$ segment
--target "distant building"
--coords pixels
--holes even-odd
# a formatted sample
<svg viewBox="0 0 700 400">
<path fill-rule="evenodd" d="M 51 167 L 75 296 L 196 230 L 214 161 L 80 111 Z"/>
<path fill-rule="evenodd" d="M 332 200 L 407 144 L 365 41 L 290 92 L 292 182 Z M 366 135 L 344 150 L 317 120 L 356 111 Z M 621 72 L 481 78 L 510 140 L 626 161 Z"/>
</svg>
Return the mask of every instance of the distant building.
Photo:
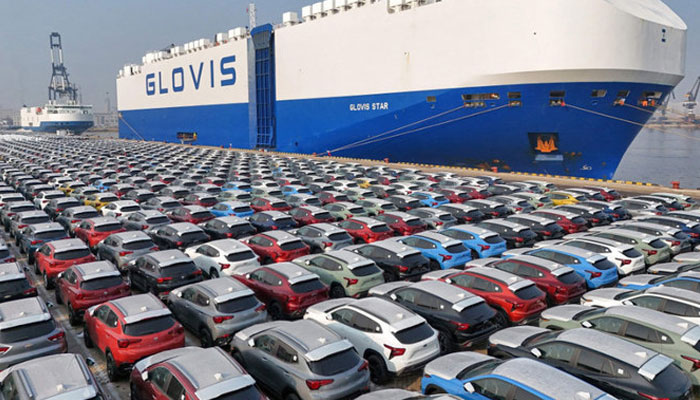
<svg viewBox="0 0 700 400">
<path fill-rule="evenodd" d="M 118 114 L 115 110 L 115 112 L 101 113 L 94 113 L 94 127 L 100 129 L 106 129 L 111 128 L 118 129 Z"/>
<path fill-rule="evenodd" d="M 0 109 L 0 120 L 5 121 L 5 124 L 11 126 L 16 126 L 20 125 L 21 120 L 20 113 L 20 109 Z M 9 123 L 6 122 L 9 121 Z"/>
</svg>

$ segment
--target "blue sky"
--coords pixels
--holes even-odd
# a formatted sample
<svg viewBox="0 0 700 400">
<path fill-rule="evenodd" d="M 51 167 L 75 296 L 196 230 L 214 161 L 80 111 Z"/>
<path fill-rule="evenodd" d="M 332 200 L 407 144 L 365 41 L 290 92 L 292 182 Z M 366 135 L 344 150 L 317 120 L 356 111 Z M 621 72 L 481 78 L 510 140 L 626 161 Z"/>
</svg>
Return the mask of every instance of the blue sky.
<svg viewBox="0 0 700 400">
<path fill-rule="evenodd" d="M 0 108 L 16 108 L 24 104 L 40 104 L 46 101 L 50 75 L 48 38 L 51 31 L 60 31 L 63 40 L 65 61 L 72 80 L 81 87 L 84 103 L 93 104 L 98 112 L 104 110 L 106 93 L 110 93 L 112 108 L 116 105 L 115 80 L 117 71 L 127 62 L 139 62 L 147 51 L 163 48 L 172 43 L 180 44 L 199 38 L 211 38 L 214 34 L 235 27 L 248 25 L 247 0 L 0 0 Z M 667 4 L 681 16 L 689 26 L 687 69 L 686 78 L 675 91 L 680 97 L 700 74 L 700 9 L 698 0 L 666 0 Z M 284 11 L 298 11 L 313 0 L 263 0 L 257 2 L 259 22 L 279 22 Z"/>
</svg>

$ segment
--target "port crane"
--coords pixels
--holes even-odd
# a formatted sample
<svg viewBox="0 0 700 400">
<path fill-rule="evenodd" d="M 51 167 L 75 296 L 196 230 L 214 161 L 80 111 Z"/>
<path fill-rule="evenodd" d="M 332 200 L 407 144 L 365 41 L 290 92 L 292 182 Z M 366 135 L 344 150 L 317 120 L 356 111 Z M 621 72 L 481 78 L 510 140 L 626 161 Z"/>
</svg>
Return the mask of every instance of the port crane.
<svg viewBox="0 0 700 400">
<path fill-rule="evenodd" d="M 52 68 L 52 74 L 49 88 L 49 99 L 52 103 L 63 98 L 73 103 L 77 102 L 78 98 L 78 90 L 76 86 L 70 82 L 68 73 L 63 61 L 63 53 L 60 33 L 55 32 L 50 33 L 50 44 Z"/>
<path fill-rule="evenodd" d="M 694 84 L 686 95 L 686 100 L 681 105 L 688 110 L 687 115 L 687 120 L 690 122 L 695 122 L 696 118 L 694 110 L 697 105 L 697 97 L 700 90 L 700 77 L 698 77 Z"/>
</svg>

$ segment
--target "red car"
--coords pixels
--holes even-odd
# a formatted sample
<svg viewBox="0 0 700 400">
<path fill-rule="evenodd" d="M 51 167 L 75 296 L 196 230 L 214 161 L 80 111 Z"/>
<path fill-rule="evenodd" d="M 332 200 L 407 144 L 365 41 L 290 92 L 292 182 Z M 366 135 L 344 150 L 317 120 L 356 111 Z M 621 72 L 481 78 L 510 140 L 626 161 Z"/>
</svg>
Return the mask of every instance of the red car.
<svg viewBox="0 0 700 400">
<path fill-rule="evenodd" d="M 221 187 L 227 182 L 223 179 L 218 177 L 212 176 L 208 176 L 210 177 L 206 177 L 199 182 L 205 184 L 211 184 Z"/>
<path fill-rule="evenodd" d="M 202 390 L 213 389 L 220 399 L 261 400 L 267 400 L 255 386 L 255 380 L 221 348 L 217 347 L 206 349 L 191 346 L 185 348 L 170 350 L 164 354 L 145 359 L 135 365 L 130 377 L 131 396 L 132 400 L 141 399 L 166 400 L 212 400 L 212 395 Z M 163 376 L 171 378 L 168 380 L 158 378 Z M 177 388 L 177 393 L 170 389 L 172 387 Z"/>
<path fill-rule="evenodd" d="M 35 273 L 43 276 L 44 282 L 47 289 L 52 289 L 54 284 L 54 280 L 59 273 L 64 271 L 73 265 L 87 263 L 97 260 L 84 242 L 79 239 L 64 239 L 50 242 L 43 245 L 35 252 Z"/>
<path fill-rule="evenodd" d="M 310 247 L 304 243 L 301 239 L 287 232 L 281 231 L 271 231 L 255 235 L 245 241 L 250 248 L 261 258 L 261 262 L 271 262 L 276 263 L 280 262 L 291 261 L 296 258 L 310 254 Z"/>
<path fill-rule="evenodd" d="M 200 223 L 208 221 L 216 217 L 207 209 L 201 206 L 193 205 L 188 206 L 184 206 L 173 210 L 167 214 L 170 219 L 175 222 L 188 222 L 196 225 Z"/>
<path fill-rule="evenodd" d="M 388 175 L 381 175 L 377 177 L 376 176 L 377 181 L 382 185 L 390 185 L 399 181 L 396 177 Z"/>
<path fill-rule="evenodd" d="M 535 321 L 547 306 L 545 293 L 538 288 L 533 281 L 522 278 L 516 275 L 493 268 L 483 267 L 475 267 L 457 272 L 454 270 L 439 270 L 422 275 L 424 280 L 440 280 L 465 289 L 485 299 L 487 303 L 499 312 L 505 325 L 512 323 L 527 323 Z"/>
<path fill-rule="evenodd" d="M 357 217 L 342 221 L 337 225 L 347 231 L 353 238 L 356 243 L 371 243 L 383 240 L 388 239 L 394 236 L 394 231 L 385 223 L 377 219 L 366 217 Z"/>
<path fill-rule="evenodd" d="M 133 185 L 127 184 L 115 184 L 111 186 L 110 187 L 108 191 L 112 193 L 121 199 L 121 197 L 130 191 L 136 189 Z"/>
<path fill-rule="evenodd" d="M 268 313 L 271 318 L 276 320 L 286 317 L 301 317 L 309 306 L 329 299 L 329 289 L 319 279 L 317 275 L 293 263 L 285 262 L 261 267 L 243 275 L 239 274 L 232 275 L 237 279 L 253 290 L 257 298 L 266 303 Z"/>
<path fill-rule="evenodd" d="M 167 185 L 168 185 L 177 179 L 177 177 L 173 175 L 158 175 L 155 179 Z"/>
<path fill-rule="evenodd" d="M 85 310 L 95 305 L 130 295 L 130 285 L 123 279 L 119 270 L 109 261 L 99 261 L 72 266 L 57 276 L 55 296 L 57 304 L 65 304 L 68 311 L 70 325 L 77 325 L 81 320 Z"/>
<path fill-rule="evenodd" d="M 403 212 L 391 212 L 376 216 L 375 219 L 385 223 L 391 228 L 396 236 L 406 236 L 422 232 L 428 229 L 427 224 L 422 221 L 419 217 Z"/>
<path fill-rule="evenodd" d="M 136 362 L 148 356 L 168 350 L 185 346 L 184 328 L 174 318 L 166 306 L 152 294 L 148 293 L 115 299 L 89 308 L 85 313 L 84 318 L 85 322 L 84 337 L 86 348 L 95 347 L 105 355 L 109 380 L 114 381 L 124 374 L 129 372 Z"/>
<path fill-rule="evenodd" d="M 466 191 L 454 189 L 440 189 L 436 191 L 445 196 L 451 203 L 455 203 L 460 204 L 472 199 L 475 199 Z"/>
<path fill-rule="evenodd" d="M 272 197 L 257 197 L 252 200 L 251 204 L 251 208 L 257 212 L 266 211 L 278 211 L 285 212 L 291 210 L 292 208 L 286 201 Z"/>
<path fill-rule="evenodd" d="M 290 210 L 288 213 L 300 226 L 319 223 L 329 223 L 337 221 L 328 211 L 322 208 L 311 206 L 303 206 Z"/>
<path fill-rule="evenodd" d="M 115 233 L 125 232 L 127 230 L 122 227 L 118 220 L 112 217 L 102 217 L 98 218 L 94 218 L 82 221 L 74 230 L 75 236 L 87 243 L 90 248 L 94 249 L 97 244 L 112 234 Z"/>
<path fill-rule="evenodd" d="M 531 213 L 533 215 L 540 216 L 556 222 L 560 226 L 569 234 L 584 232 L 588 230 L 587 222 L 583 217 L 569 212 L 552 209 L 546 210 L 538 210 Z"/>
<path fill-rule="evenodd" d="M 491 193 L 487 191 L 489 190 L 484 189 L 480 189 L 476 187 L 468 186 L 460 186 L 455 189 L 457 189 L 466 192 L 470 197 L 472 199 L 486 199 L 491 196 Z"/>
<path fill-rule="evenodd" d="M 604 197 L 606 201 L 612 201 L 619 200 L 623 197 L 618 192 L 613 189 L 606 188 L 602 187 L 595 187 L 594 190 L 599 190 L 601 195 Z"/>
<path fill-rule="evenodd" d="M 194 205 L 204 207 L 211 207 L 218 203 L 216 196 L 209 193 L 203 192 L 197 192 L 186 195 L 182 200 L 183 205 Z"/>
<path fill-rule="evenodd" d="M 316 195 L 319 199 L 321 201 L 322 205 L 326 205 L 331 203 L 342 202 L 348 202 L 350 201 L 347 195 L 334 191 L 322 191 Z"/>
<path fill-rule="evenodd" d="M 574 302 L 578 303 L 578 299 L 585 293 L 587 289 L 585 280 L 572 269 L 563 265 L 537 257 L 525 255 L 520 255 L 506 260 L 492 259 L 487 267 L 493 268 L 512 273 L 521 277 L 532 280 L 537 286 L 541 290 L 547 294 L 547 300 L 550 305 L 556 305 Z M 470 268 L 470 263 L 467 263 L 466 268 Z"/>
</svg>

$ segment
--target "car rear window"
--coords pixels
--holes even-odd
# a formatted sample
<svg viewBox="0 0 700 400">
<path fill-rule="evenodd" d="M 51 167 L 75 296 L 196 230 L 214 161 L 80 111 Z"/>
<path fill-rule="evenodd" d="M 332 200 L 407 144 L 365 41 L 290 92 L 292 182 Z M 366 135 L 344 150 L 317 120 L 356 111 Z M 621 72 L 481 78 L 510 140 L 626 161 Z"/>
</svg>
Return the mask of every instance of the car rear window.
<svg viewBox="0 0 700 400">
<path fill-rule="evenodd" d="M 322 289 L 325 287 L 322 282 L 318 279 L 313 279 L 301 282 L 291 285 L 292 291 L 296 293 L 306 293 Z"/>
<path fill-rule="evenodd" d="M 90 255 L 89 249 L 86 248 L 82 249 L 77 249 L 64 251 L 56 253 L 53 257 L 57 260 L 71 260 L 86 257 Z"/>
<path fill-rule="evenodd" d="M 446 249 L 449 253 L 453 254 L 465 252 L 467 251 L 467 248 L 461 243 L 459 243 L 446 247 Z"/>
<path fill-rule="evenodd" d="M 318 361 L 313 361 L 308 363 L 310 370 L 315 374 L 322 376 L 332 376 L 351 369 L 358 366 L 360 363 L 360 357 L 354 349 L 347 349 L 347 350 L 328 356 Z"/>
<path fill-rule="evenodd" d="M 180 234 L 180 237 L 185 241 L 190 242 L 194 242 L 208 239 L 208 236 L 203 232 L 196 231 L 198 232 L 188 232 Z"/>
<path fill-rule="evenodd" d="M 123 212 L 132 212 L 139 211 L 141 207 L 137 206 L 124 206 L 126 207 L 122 207 L 120 211 Z"/>
<path fill-rule="evenodd" d="M 157 216 L 155 217 L 151 217 L 146 220 L 148 224 L 153 225 L 166 224 L 170 222 L 169 218 L 165 216 Z"/>
<path fill-rule="evenodd" d="M 257 306 L 259 302 L 254 295 L 250 295 L 226 301 L 221 303 L 217 303 L 215 307 L 219 312 L 224 313 L 235 313 L 251 309 Z"/>
<path fill-rule="evenodd" d="M 379 233 L 390 232 L 391 230 L 387 225 L 381 224 L 383 225 L 377 225 L 370 228 L 372 232 Z"/>
<path fill-rule="evenodd" d="M 175 320 L 171 316 L 166 316 L 158 317 L 144 320 L 130 324 L 126 324 L 123 328 L 125 336 L 144 336 L 164 331 L 171 328 L 175 324 Z"/>
<path fill-rule="evenodd" d="M 9 249 L 0 249 L 0 258 L 6 258 L 10 256 L 10 252 Z"/>
<path fill-rule="evenodd" d="M 155 246 L 153 242 L 149 239 L 145 239 L 141 240 L 131 242 L 125 243 L 124 243 L 122 247 L 127 250 L 141 250 Z"/>
<path fill-rule="evenodd" d="M 585 218 L 579 217 L 578 216 L 571 219 L 572 223 L 579 225 L 586 224 Z"/>
<path fill-rule="evenodd" d="M 454 218 L 455 217 L 450 214 L 444 214 L 439 216 L 439 220 L 444 221 L 452 221 Z"/>
<path fill-rule="evenodd" d="M 51 231 L 47 231 L 39 232 L 34 235 L 37 239 L 45 240 L 62 238 L 67 236 L 65 232 L 62 230 L 55 230 Z"/>
<path fill-rule="evenodd" d="M 23 218 L 22 220 L 22 224 L 26 224 L 30 225 L 35 224 L 50 222 L 50 220 L 48 216 L 34 216 L 36 217 L 31 217 Z"/>
<path fill-rule="evenodd" d="M 233 262 L 237 262 L 242 261 L 253 259 L 257 257 L 256 254 L 249 250 L 245 250 L 247 251 L 242 251 L 231 253 L 227 255 L 226 256 L 227 261 Z"/>
<path fill-rule="evenodd" d="M 580 282 L 582 278 L 576 273 L 576 272 L 572 271 L 558 276 L 557 279 L 561 282 L 565 284 L 572 284 Z"/>
<path fill-rule="evenodd" d="M 425 322 L 421 324 L 393 333 L 397 340 L 403 344 L 413 344 L 427 339 L 434 335 L 434 330 Z"/>
<path fill-rule="evenodd" d="M 643 255 L 641 252 L 634 248 L 630 248 L 630 249 L 624 251 L 623 254 L 624 256 L 632 258 L 635 258 L 643 256 Z"/>
<path fill-rule="evenodd" d="M 107 224 L 103 225 L 95 226 L 94 230 L 97 232 L 109 232 L 118 230 L 122 228 L 121 224 L 116 223 L 112 223 L 114 224 Z"/>
<path fill-rule="evenodd" d="M 25 205 L 27 206 L 13 207 L 11 210 L 11 212 L 19 213 L 21 212 L 34 211 L 35 209 L 35 207 L 30 205 Z"/>
<path fill-rule="evenodd" d="M 238 207 L 233 209 L 234 212 L 237 213 L 242 213 L 251 212 L 252 210 L 250 207 L 246 206 L 242 207 Z"/>
<path fill-rule="evenodd" d="M 160 207 L 163 208 L 169 209 L 170 208 L 176 208 L 181 206 L 182 205 L 178 202 L 174 201 L 166 201 L 161 203 L 160 202 Z"/>
<path fill-rule="evenodd" d="M 280 248 L 285 251 L 289 251 L 301 249 L 305 247 L 304 243 L 300 240 L 296 240 L 292 241 L 286 242 L 280 245 Z"/>
<path fill-rule="evenodd" d="M 670 365 L 660 372 L 656 376 L 652 382 L 654 386 L 658 388 L 663 392 L 669 392 L 675 388 L 679 387 L 684 382 L 686 382 L 687 378 L 684 373 L 679 367 L 674 364 L 670 364 Z"/>
<path fill-rule="evenodd" d="M 556 232 L 563 229 L 558 224 L 554 223 L 549 223 L 551 224 L 544 225 L 543 228 L 547 231 L 552 232 Z"/>
<path fill-rule="evenodd" d="M 237 237 L 245 236 L 247 235 L 256 233 L 256 229 L 249 224 L 241 224 L 239 225 L 235 225 L 230 227 L 227 231 L 229 233 Z"/>
<path fill-rule="evenodd" d="M 85 219 L 98 217 L 100 215 L 95 211 L 87 211 L 83 212 L 74 214 L 74 218 Z"/>
<path fill-rule="evenodd" d="M 273 202 L 275 203 L 271 203 L 271 206 L 275 208 L 281 208 L 288 207 L 288 204 L 285 202 Z"/>
<path fill-rule="evenodd" d="M 592 264 L 598 269 L 601 270 L 607 270 L 615 268 L 617 268 L 615 264 L 614 264 L 606 258 L 607 259 L 602 259 Z"/>
<path fill-rule="evenodd" d="M 484 321 L 493 317 L 496 313 L 494 309 L 489 306 L 486 302 L 482 301 L 466 308 L 461 311 L 460 315 L 468 321 Z"/>
<path fill-rule="evenodd" d="M 495 235 L 493 236 L 492 236 L 484 238 L 484 240 L 486 243 L 493 244 L 503 243 L 505 240 L 500 237 L 501 236 Z"/>
<path fill-rule="evenodd" d="M 414 200 L 409 202 L 406 204 L 406 207 L 409 207 L 413 209 L 422 207 L 421 206 L 421 204 L 418 200 Z"/>
<path fill-rule="evenodd" d="M 413 253 L 415 254 L 410 254 L 404 257 L 401 257 L 401 263 L 406 266 L 410 267 L 411 266 L 419 266 L 427 263 L 427 259 L 424 257 L 419 253 Z"/>
<path fill-rule="evenodd" d="M 351 239 L 350 235 L 346 232 L 339 232 L 328 235 L 328 238 L 333 241 L 342 241 L 351 240 Z"/>
<path fill-rule="evenodd" d="M 161 267 L 161 274 L 165 277 L 174 277 L 186 276 L 193 273 L 197 268 L 193 262 L 189 261 L 185 262 L 181 262 L 170 265 L 169 266 Z"/>
<path fill-rule="evenodd" d="M 27 290 L 31 287 L 27 279 L 22 278 L 22 279 L 11 280 L 7 281 L 0 282 L 0 296 L 5 295 L 13 294 Z"/>
<path fill-rule="evenodd" d="M 22 325 L 6 329 L 0 330 L 0 343 L 6 344 L 19 342 L 47 335 L 53 331 L 54 331 L 55 327 L 53 320 L 48 320 L 44 321 Z"/>
<path fill-rule="evenodd" d="M 84 290 L 98 290 L 116 287 L 123 283 L 123 279 L 119 276 L 110 276 L 81 282 L 80 287 Z"/>
<path fill-rule="evenodd" d="M 362 276 L 366 276 L 374 274 L 381 272 L 381 270 L 374 264 L 370 264 L 358 267 L 357 267 L 351 270 L 351 271 L 353 275 L 361 277 Z"/>
<path fill-rule="evenodd" d="M 278 218 L 274 220 L 275 224 L 282 225 L 294 225 L 296 224 L 294 221 L 291 217 L 281 217 L 283 218 Z"/>
<path fill-rule="evenodd" d="M 650 246 L 656 249 L 661 249 L 667 246 L 665 244 L 661 239 L 655 239 L 649 243 Z"/>
<path fill-rule="evenodd" d="M 405 221 L 405 223 L 409 226 L 419 226 L 423 224 L 421 220 L 417 218 L 415 219 L 410 219 Z"/>
<path fill-rule="evenodd" d="M 529 300 L 534 299 L 541 296 L 544 293 L 539 289 L 538 289 L 536 285 L 530 285 L 523 288 L 517 290 L 513 293 L 519 298 L 525 300 Z"/>
</svg>

